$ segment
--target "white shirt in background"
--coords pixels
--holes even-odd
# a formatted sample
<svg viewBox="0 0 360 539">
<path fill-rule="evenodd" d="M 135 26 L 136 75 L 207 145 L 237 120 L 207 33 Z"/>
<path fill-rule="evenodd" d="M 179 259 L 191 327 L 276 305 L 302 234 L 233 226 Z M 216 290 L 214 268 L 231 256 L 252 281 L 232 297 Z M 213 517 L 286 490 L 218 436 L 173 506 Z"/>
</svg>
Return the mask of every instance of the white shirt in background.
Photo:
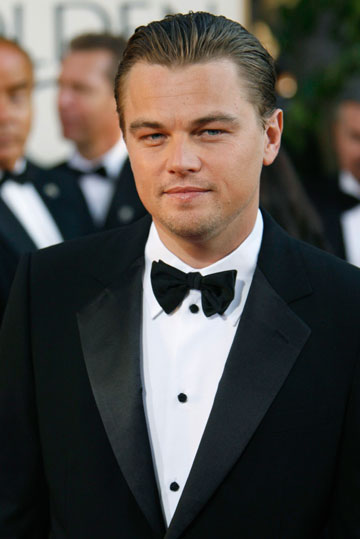
<svg viewBox="0 0 360 539">
<path fill-rule="evenodd" d="M 79 184 L 88 205 L 90 213 L 93 218 L 95 223 L 99 226 L 103 224 L 113 196 L 116 188 L 118 177 L 127 157 L 127 149 L 122 137 L 113 147 L 100 158 L 96 160 L 90 160 L 86 159 L 77 152 L 69 159 L 68 164 L 71 167 L 83 171 L 84 175 L 79 180 Z M 106 170 L 108 178 L 88 172 L 99 166 L 103 166 Z"/>
</svg>

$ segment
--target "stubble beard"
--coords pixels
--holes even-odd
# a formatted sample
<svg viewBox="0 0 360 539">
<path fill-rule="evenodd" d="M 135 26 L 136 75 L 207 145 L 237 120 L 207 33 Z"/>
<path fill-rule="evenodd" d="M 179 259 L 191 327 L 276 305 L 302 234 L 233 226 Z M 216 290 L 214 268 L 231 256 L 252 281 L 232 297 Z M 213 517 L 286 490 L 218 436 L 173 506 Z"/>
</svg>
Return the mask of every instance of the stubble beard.
<svg viewBox="0 0 360 539">
<path fill-rule="evenodd" d="M 241 209 L 235 214 L 224 216 L 223 208 L 218 204 L 205 214 L 200 214 L 191 210 L 185 210 L 179 215 L 158 215 L 157 220 L 161 226 L 165 229 L 174 237 L 196 243 L 205 242 L 215 237 L 228 227 L 231 222 L 241 213 Z"/>
</svg>

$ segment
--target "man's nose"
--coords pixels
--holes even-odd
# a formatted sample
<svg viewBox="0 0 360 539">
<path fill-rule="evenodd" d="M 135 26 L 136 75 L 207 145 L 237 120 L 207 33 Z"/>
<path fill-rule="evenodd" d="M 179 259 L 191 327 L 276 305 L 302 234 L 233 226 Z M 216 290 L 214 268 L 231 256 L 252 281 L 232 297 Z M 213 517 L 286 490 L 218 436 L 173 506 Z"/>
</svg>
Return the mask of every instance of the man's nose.
<svg viewBox="0 0 360 539">
<path fill-rule="evenodd" d="M 72 100 L 72 93 L 70 89 L 66 88 L 59 88 L 58 93 L 58 105 L 59 109 L 63 109 L 68 107 L 71 104 Z"/>
<path fill-rule="evenodd" d="M 169 142 L 168 147 L 167 169 L 169 173 L 183 175 L 190 173 L 198 172 L 201 168 L 201 161 L 196 149 L 195 144 L 187 138 L 182 137 L 178 139 L 175 138 Z"/>
</svg>

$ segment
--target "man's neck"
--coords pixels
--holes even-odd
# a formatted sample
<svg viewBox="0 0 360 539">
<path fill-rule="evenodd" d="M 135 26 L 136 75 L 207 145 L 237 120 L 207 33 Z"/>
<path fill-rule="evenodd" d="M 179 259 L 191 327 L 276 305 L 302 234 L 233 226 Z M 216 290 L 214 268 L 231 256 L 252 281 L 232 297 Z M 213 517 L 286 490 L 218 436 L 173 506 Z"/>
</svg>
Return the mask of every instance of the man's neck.
<svg viewBox="0 0 360 539">
<path fill-rule="evenodd" d="M 14 160 L 12 160 L 0 162 L 0 170 L 5 170 L 19 174 L 23 172 L 26 166 L 26 161 L 24 157 L 20 156 Z"/>
<path fill-rule="evenodd" d="M 120 136 L 118 132 L 116 137 L 113 136 L 96 141 L 92 141 L 84 143 L 78 143 L 76 146 L 77 151 L 81 156 L 90 161 L 94 161 L 99 159 L 105 154 L 118 142 Z"/>
<path fill-rule="evenodd" d="M 233 234 L 229 233 L 229 229 L 224 233 L 217 234 L 216 236 L 204 238 L 192 238 L 176 236 L 171 233 L 160 224 L 154 221 L 159 237 L 167 249 L 177 256 L 181 260 L 193 268 L 200 269 L 215 263 L 228 255 L 240 246 L 249 235 L 253 229 L 255 224 L 257 212 L 252 220 L 244 223 L 244 226 L 237 227 Z"/>
</svg>

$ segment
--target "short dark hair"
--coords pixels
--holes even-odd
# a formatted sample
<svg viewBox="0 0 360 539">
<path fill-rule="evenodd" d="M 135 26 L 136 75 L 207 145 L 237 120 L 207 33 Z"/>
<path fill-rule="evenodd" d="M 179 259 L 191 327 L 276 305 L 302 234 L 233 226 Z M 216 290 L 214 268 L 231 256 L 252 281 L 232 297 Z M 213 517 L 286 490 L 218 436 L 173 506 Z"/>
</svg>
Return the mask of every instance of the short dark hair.
<svg viewBox="0 0 360 539">
<path fill-rule="evenodd" d="M 221 58 L 227 58 L 233 61 L 237 66 L 240 74 L 247 86 L 249 100 L 256 108 L 259 118 L 264 126 L 267 118 L 274 112 L 276 105 L 275 83 L 276 79 L 273 59 L 256 37 L 247 31 L 242 25 L 223 16 L 217 16 L 204 12 L 190 12 L 186 14 L 167 15 L 163 20 L 152 22 L 146 26 L 139 26 L 129 40 L 115 78 L 115 97 L 121 125 L 124 132 L 123 101 L 124 81 L 131 68 L 139 61 L 171 67 L 205 62 Z"/>
<path fill-rule="evenodd" d="M 126 40 L 121 36 L 116 36 L 109 33 L 86 33 L 74 37 L 69 43 L 67 52 L 86 51 L 103 50 L 109 52 L 113 57 L 108 75 L 112 85 L 117 72 L 118 65 L 122 58 L 126 45 Z"/>
</svg>

